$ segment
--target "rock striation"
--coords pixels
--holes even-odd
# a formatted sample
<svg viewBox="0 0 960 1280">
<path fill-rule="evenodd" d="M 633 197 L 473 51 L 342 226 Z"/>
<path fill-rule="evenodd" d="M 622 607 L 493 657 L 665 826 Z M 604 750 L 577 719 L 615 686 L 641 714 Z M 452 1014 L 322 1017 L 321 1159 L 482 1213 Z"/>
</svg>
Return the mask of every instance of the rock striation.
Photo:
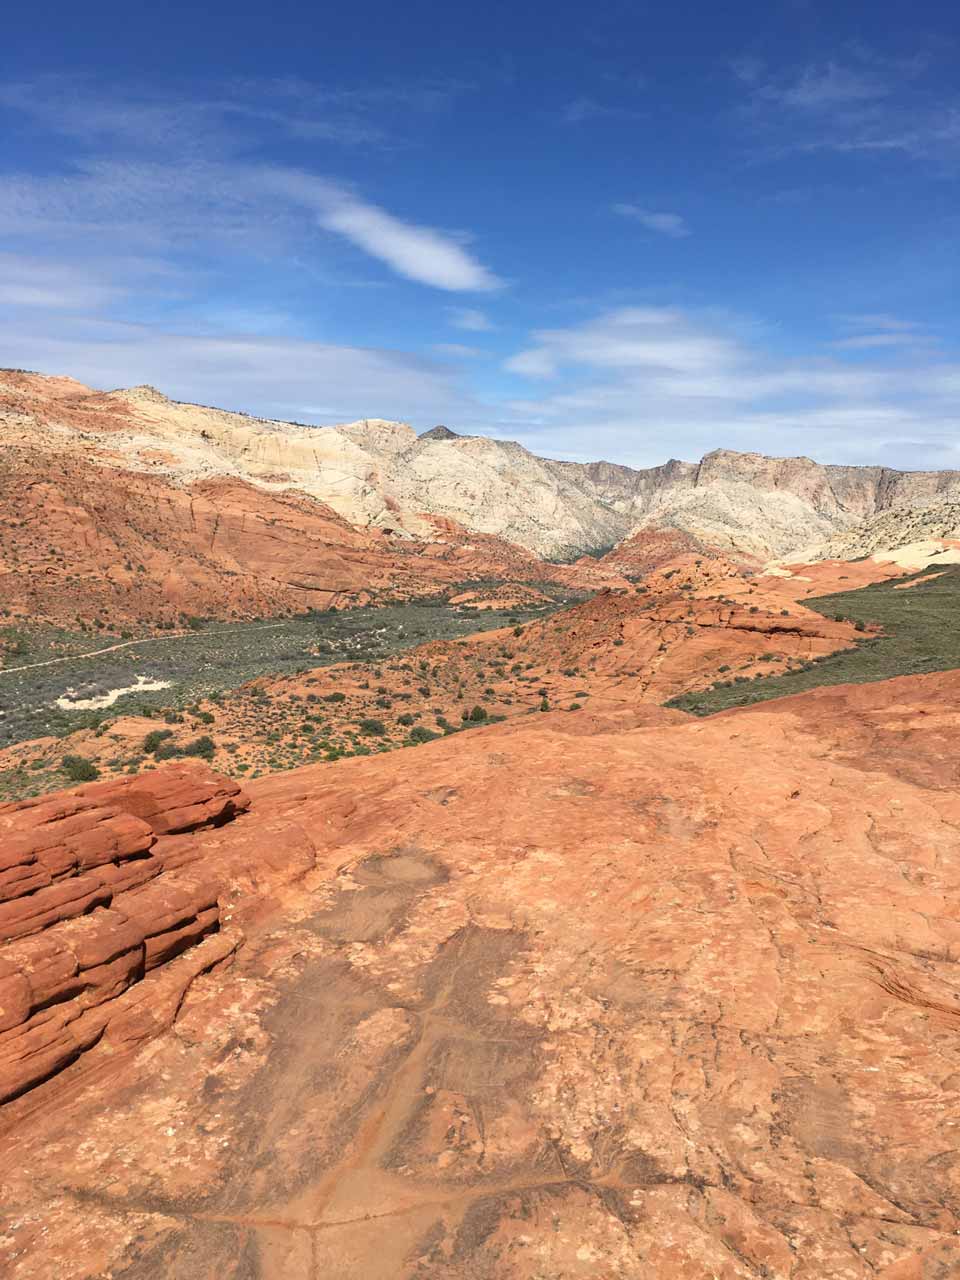
<svg viewBox="0 0 960 1280">
<path fill-rule="evenodd" d="M 230 476 L 210 476 L 182 486 L 163 474 L 123 469 L 115 458 L 92 460 L 63 451 L 8 443 L 0 471 L 0 601 L 16 615 L 74 626 L 78 620 L 105 625 L 176 623 L 185 615 L 240 619 L 365 603 L 384 594 L 396 599 L 430 596 L 471 579 L 523 582 L 549 580 L 572 586 L 599 586 L 622 580 L 616 566 L 591 561 L 578 566 L 544 564 L 535 554 L 491 535 L 473 534 L 453 520 L 422 515 L 376 527 L 355 527 L 325 503 L 295 489 L 263 486 Z"/>
<path fill-rule="evenodd" d="M 199 869 L 183 870 L 183 847 L 175 838 L 228 822 L 249 803 L 238 785 L 205 769 L 170 767 L 154 774 L 92 785 L 21 805 L 0 807 L 0 1101 L 8 1100 L 62 1070 L 104 1037 L 115 1047 L 136 1043 L 159 1029 L 192 978 L 230 955 L 237 941 L 220 932 L 218 885 Z M 165 966 L 189 949 L 192 955 L 171 974 Z"/>
</svg>

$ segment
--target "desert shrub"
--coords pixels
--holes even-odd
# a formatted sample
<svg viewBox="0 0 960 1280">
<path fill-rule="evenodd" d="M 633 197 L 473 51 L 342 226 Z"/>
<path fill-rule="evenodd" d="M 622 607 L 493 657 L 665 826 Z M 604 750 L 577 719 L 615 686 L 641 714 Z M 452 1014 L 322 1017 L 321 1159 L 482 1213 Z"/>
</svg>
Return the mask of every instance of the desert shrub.
<svg viewBox="0 0 960 1280">
<path fill-rule="evenodd" d="M 345 701 L 345 696 L 342 692 L 336 691 L 324 696 L 324 701 L 332 703 L 341 703 Z"/>
<path fill-rule="evenodd" d="M 170 760 L 185 757 L 198 757 L 209 761 L 214 757 L 216 745 L 213 739 L 208 735 L 204 735 L 181 746 L 171 743 L 164 743 L 157 747 L 154 754 L 157 760 Z"/>
<path fill-rule="evenodd" d="M 384 736 L 386 733 L 386 728 L 382 720 L 374 718 L 365 718 L 360 721 L 360 731 L 369 736 Z"/>
<path fill-rule="evenodd" d="M 61 765 L 62 770 L 70 781 L 75 782 L 92 781 L 99 777 L 99 770 L 90 759 L 74 754 L 64 756 Z"/>
<path fill-rule="evenodd" d="M 409 736 L 411 742 L 418 744 L 437 739 L 440 735 L 431 731 L 423 726 L 416 726 L 411 731 Z"/>
<path fill-rule="evenodd" d="M 147 734 L 143 741 L 143 749 L 146 754 L 155 754 L 162 743 L 167 739 L 173 736 L 172 730 L 155 730 Z"/>
</svg>

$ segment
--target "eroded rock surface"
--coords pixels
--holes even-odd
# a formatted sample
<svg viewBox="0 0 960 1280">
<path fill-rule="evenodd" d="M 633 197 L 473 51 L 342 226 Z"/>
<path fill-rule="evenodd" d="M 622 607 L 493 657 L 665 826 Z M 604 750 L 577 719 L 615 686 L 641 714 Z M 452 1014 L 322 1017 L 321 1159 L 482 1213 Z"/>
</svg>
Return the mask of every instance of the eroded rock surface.
<svg viewBox="0 0 960 1280">
<path fill-rule="evenodd" d="M 11 1099 L 59 1072 L 105 1036 L 114 1047 L 135 1042 L 169 1024 L 177 1004 L 170 1004 L 195 975 L 231 954 L 236 942 L 220 932 L 219 884 L 205 874 L 195 845 L 195 858 L 184 857 L 183 836 L 229 821 L 249 804 L 237 784 L 201 768 L 173 767 L 141 777 L 97 784 L 23 804 L 0 807 L 0 1101 Z M 147 977 L 191 948 L 195 952 L 188 961 L 150 981 Z"/>
<path fill-rule="evenodd" d="M 960 874 L 960 779 L 952 744 L 960 727 L 960 672 L 818 691 L 701 720 L 611 699 L 588 712 L 530 716 L 409 751 L 279 775 L 250 784 L 250 812 L 219 827 L 157 838 L 198 853 L 205 871 L 230 881 L 226 894 L 248 938 L 232 966 L 197 979 L 171 1027 L 112 1072 L 109 1061 L 68 1089 L 72 1070 L 7 1105 L 0 1171 L 0 1267 L 15 1280 L 178 1277 L 544 1278 L 942 1280 L 960 1270 L 958 1203 Z"/>
</svg>

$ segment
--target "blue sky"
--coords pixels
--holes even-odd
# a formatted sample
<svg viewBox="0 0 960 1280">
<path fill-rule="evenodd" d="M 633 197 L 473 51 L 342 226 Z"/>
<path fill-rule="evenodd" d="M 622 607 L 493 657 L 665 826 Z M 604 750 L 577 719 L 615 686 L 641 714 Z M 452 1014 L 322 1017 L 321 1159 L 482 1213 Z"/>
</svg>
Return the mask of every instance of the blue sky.
<svg viewBox="0 0 960 1280">
<path fill-rule="evenodd" d="M 960 27 L 952 4 L 792 0 L 714 4 L 371 3 L 314 7 L 294 2 L 147 6 L 38 0 L 5 13 L 0 65 L 0 363 L 69 374 L 100 387 L 152 382 L 174 397 L 320 424 L 375 415 L 513 438 L 546 455 L 647 465 L 723 447 L 915 468 L 960 465 L 960 252 Z"/>
</svg>

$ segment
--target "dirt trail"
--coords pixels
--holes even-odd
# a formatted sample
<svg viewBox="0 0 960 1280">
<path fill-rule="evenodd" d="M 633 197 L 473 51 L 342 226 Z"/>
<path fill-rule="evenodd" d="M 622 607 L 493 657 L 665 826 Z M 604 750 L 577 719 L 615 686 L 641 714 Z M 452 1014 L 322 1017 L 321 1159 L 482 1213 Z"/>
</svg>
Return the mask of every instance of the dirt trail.
<svg viewBox="0 0 960 1280">
<path fill-rule="evenodd" d="M 202 636 L 231 634 L 241 631 L 276 629 L 288 624 L 284 622 L 245 627 L 220 629 L 215 630 L 176 632 L 170 634 L 120 642 L 97 650 L 50 659 L 34 663 L 0 669 L 0 676 L 99 656 L 129 647 L 173 640 L 196 638 Z"/>
<path fill-rule="evenodd" d="M 270 1280 L 385 1280 L 408 1274 L 412 1259 L 435 1253 L 433 1241 L 443 1235 L 469 1254 L 505 1200 L 535 1202 L 569 1194 L 610 1195 L 622 1182 L 614 1167 L 595 1178 L 571 1176 L 551 1142 L 539 1134 L 507 1151 L 496 1149 L 504 1118 L 524 1113 L 540 1052 L 538 1033 L 487 1002 L 490 986 L 524 950 L 526 940 L 518 931 L 468 925 L 445 944 L 423 977 L 421 999 L 395 1006 L 340 959 L 322 959 L 307 969 L 274 1012 L 271 1029 L 276 1041 L 268 1063 L 236 1110 L 245 1131 L 245 1149 L 231 1163 L 227 1182 L 203 1201 L 116 1201 L 98 1193 L 79 1193 L 92 1203 L 126 1212 L 160 1213 L 180 1224 L 166 1241 L 124 1274 L 127 1280 L 156 1280 L 173 1274 L 184 1280 L 246 1276 Z M 344 953 L 359 942 L 381 941 L 396 931 L 417 899 L 446 881 L 444 868 L 414 852 L 370 857 L 356 869 L 355 879 L 310 926 Z M 460 1126 L 453 1160 L 437 1162 L 435 1136 L 438 1127 Z M 380 1024 L 386 1033 L 372 1050 L 365 1029 Z M 373 1224 L 389 1219 L 388 1232 Z"/>
</svg>

